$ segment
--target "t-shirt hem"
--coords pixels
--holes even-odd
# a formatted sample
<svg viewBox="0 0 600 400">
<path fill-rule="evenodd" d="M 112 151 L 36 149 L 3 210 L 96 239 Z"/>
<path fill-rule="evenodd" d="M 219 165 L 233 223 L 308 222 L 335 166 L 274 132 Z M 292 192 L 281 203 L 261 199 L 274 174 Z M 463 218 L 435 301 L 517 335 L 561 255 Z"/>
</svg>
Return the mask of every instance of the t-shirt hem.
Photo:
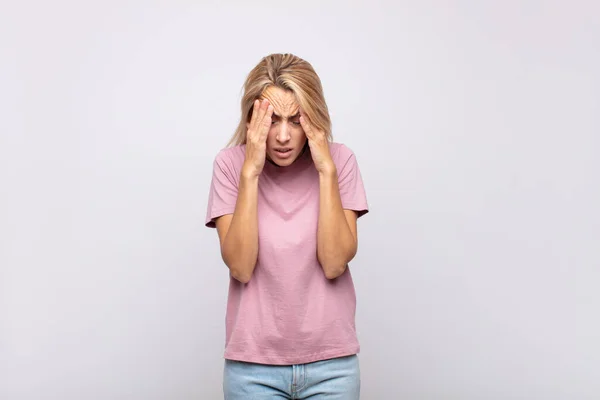
<svg viewBox="0 0 600 400">
<path fill-rule="evenodd" d="M 360 346 L 350 348 L 334 350 L 330 351 L 315 353 L 299 356 L 264 355 L 246 354 L 240 354 L 225 352 L 224 358 L 228 360 L 271 365 L 293 365 L 310 363 L 320 361 L 347 356 L 355 355 L 360 352 Z"/>
<path fill-rule="evenodd" d="M 368 205 L 364 204 L 350 203 L 343 203 L 341 208 L 356 211 L 359 215 L 359 217 L 364 215 L 368 213 L 369 209 Z"/>
<path fill-rule="evenodd" d="M 210 228 L 214 228 L 216 226 L 214 220 L 218 217 L 220 217 L 227 214 L 232 214 L 235 210 L 235 206 L 229 206 L 231 207 L 227 207 L 214 210 L 211 212 L 209 218 L 205 220 L 205 226 Z"/>
</svg>

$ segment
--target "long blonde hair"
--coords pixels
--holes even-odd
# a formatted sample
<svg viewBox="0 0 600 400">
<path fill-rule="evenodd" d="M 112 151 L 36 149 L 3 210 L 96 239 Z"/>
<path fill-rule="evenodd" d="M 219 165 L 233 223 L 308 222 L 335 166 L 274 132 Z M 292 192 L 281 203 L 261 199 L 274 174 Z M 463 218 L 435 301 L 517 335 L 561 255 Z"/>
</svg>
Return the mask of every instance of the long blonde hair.
<svg viewBox="0 0 600 400">
<path fill-rule="evenodd" d="M 287 53 L 283 54 L 278 53 L 265 56 L 249 73 L 244 84 L 244 91 L 241 101 L 241 116 L 238 127 L 227 146 L 245 144 L 247 131 L 246 123 L 251 119 L 254 100 L 261 98 L 263 93 L 268 87 L 273 86 L 292 91 L 295 95 L 300 106 L 314 127 L 325 132 L 328 140 L 332 141 L 331 121 L 327 105 L 325 100 L 321 82 L 311 64 L 297 56 Z"/>
</svg>

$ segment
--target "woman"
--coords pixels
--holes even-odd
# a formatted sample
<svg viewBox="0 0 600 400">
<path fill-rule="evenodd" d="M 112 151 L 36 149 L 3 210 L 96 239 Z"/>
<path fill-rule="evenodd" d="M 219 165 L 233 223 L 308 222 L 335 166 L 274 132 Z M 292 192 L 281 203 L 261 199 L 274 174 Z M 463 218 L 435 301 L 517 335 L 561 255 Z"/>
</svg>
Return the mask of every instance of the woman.
<svg viewBox="0 0 600 400">
<path fill-rule="evenodd" d="M 216 155 L 205 224 L 217 229 L 222 257 L 231 274 L 226 317 L 226 337 L 224 383 L 225 399 L 318 399 L 321 395 L 328 399 L 359 399 L 360 378 L 358 357 L 359 347 L 355 327 L 355 292 L 348 264 L 357 252 L 357 218 L 369 211 L 360 172 L 353 152 L 344 145 L 332 142 L 330 117 L 319 78 L 309 63 L 291 54 L 273 54 L 264 58 L 248 75 L 241 104 L 241 120 L 229 146 Z"/>
</svg>

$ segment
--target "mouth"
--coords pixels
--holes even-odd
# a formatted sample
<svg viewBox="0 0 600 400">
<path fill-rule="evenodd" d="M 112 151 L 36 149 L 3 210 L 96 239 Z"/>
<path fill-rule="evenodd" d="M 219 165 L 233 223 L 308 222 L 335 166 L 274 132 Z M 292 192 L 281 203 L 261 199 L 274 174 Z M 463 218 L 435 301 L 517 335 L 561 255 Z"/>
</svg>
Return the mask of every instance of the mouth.
<svg viewBox="0 0 600 400">
<path fill-rule="evenodd" d="M 274 151 L 274 155 L 276 159 L 283 160 L 290 159 L 292 156 L 292 148 L 286 148 L 275 148 Z"/>
</svg>

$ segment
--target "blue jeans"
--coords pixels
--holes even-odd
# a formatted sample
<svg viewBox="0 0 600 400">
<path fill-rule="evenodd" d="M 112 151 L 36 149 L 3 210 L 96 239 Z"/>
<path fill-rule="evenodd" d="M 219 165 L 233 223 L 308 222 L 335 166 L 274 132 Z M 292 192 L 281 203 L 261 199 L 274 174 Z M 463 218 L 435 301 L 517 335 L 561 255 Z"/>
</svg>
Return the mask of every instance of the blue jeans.
<svg viewBox="0 0 600 400">
<path fill-rule="evenodd" d="M 354 355 L 304 364 L 286 366 L 257 364 L 238 361 L 225 360 L 223 387 L 225 400 L 300 399 L 316 400 L 320 399 L 343 400 L 358 400 L 360 396 L 360 374 L 358 356 Z"/>
</svg>

